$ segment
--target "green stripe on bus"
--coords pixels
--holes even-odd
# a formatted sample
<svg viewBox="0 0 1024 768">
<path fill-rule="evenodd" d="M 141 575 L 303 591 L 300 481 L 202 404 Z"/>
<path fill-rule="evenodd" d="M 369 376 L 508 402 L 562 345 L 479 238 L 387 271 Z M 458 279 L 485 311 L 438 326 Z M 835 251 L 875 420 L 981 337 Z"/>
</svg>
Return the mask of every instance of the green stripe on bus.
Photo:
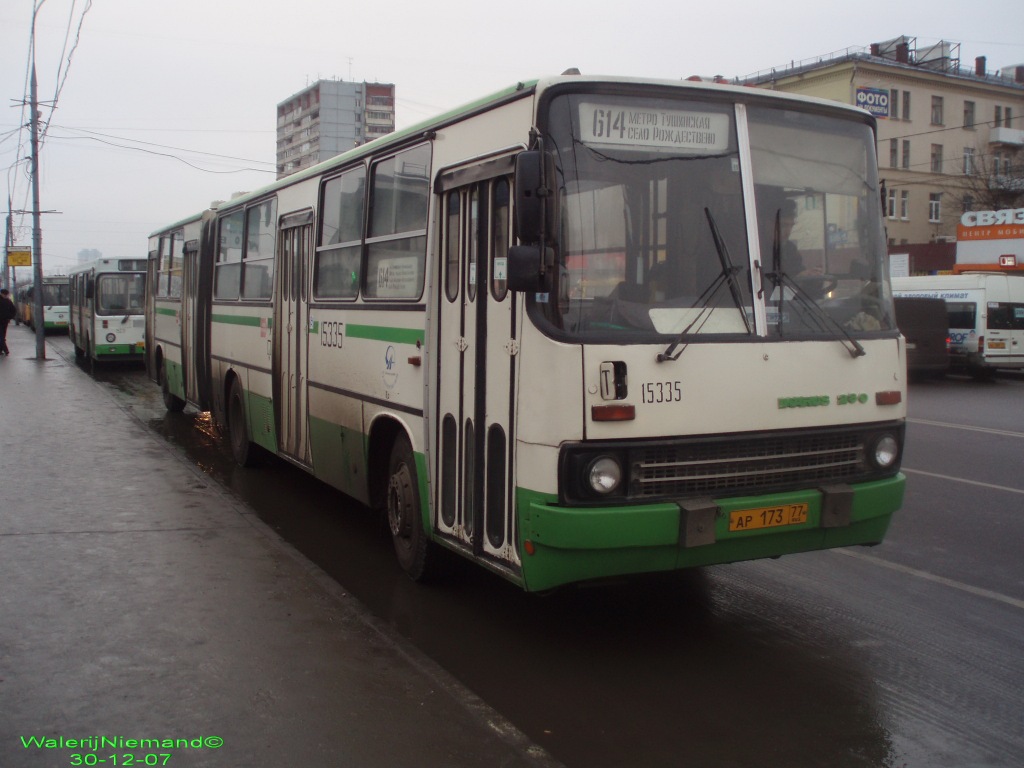
<svg viewBox="0 0 1024 768">
<path fill-rule="evenodd" d="M 215 314 L 211 316 L 211 322 L 252 327 L 260 327 L 263 320 L 265 319 L 268 327 L 273 327 L 272 318 L 262 318 L 258 316 L 228 315 L 229 314 Z"/>
<path fill-rule="evenodd" d="M 404 344 L 410 344 L 423 343 L 425 338 L 423 329 L 398 328 L 363 325 L 357 325 L 349 323 L 345 325 L 345 336 L 349 338 L 358 338 Z"/>
<path fill-rule="evenodd" d="M 157 307 L 154 314 L 176 317 L 178 313 L 178 310 L 170 308 L 163 308 Z"/>
</svg>

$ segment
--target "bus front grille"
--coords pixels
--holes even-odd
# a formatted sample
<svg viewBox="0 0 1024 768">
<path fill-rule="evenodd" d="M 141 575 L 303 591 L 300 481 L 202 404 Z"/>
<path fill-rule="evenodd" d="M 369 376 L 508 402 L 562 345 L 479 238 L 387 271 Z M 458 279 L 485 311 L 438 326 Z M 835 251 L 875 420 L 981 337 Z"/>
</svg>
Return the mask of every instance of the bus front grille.
<svg viewBox="0 0 1024 768">
<path fill-rule="evenodd" d="M 802 488 L 861 479 L 867 472 L 863 434 L 859 432 L 805 433 L 764 437 L 740 436 L 734 439 L 721 439 L 710 442 L 686 442 L 655 445 L 631 450 L 630 496 L 634 498 L 663 498 L 747 494 L 789 487 Z"/>
</svg>

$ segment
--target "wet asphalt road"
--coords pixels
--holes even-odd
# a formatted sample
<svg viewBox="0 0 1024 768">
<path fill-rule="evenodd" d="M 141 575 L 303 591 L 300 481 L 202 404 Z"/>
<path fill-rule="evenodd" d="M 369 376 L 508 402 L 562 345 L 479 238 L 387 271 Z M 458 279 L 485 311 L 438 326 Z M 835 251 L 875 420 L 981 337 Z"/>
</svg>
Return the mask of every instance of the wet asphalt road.
<svg viewBox="0 0 1024 768">
<path fill-rule="evenodd" d="M 122 406 L 174 444 L 209 475 L 253 507 L 267 523 L 356 597 L 569 768 L 704 766 L 880 766 L 924 768 L 1017 767 L 1024 764 L 1024 511 L 1024 375 L 1007 375 L 985 384 L 957 376 L 911 384 L 907 452 L 908 495 L 884 545 L 710 568 L 676 577 L 532 596 L 477 568 L 456 562 L 441 584 L 415 586 L 398 571 L 384 526 L 368 509 L 273 458 L 254 471 L 234 467 L 228 449 L 201 414 L 164 414 L 158 390 L 137 367 L 116 367 L 95 374 Z M 67 339 L 53 338 L 50 347 L 70 358 Z"/>
</svg>

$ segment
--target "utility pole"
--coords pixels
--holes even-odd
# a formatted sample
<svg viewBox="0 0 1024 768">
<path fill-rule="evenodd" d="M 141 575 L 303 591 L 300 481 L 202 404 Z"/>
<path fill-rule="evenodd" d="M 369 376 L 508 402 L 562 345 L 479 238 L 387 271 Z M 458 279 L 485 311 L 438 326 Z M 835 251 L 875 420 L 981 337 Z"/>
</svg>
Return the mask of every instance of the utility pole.
<svg viewBox="0 0 1024 768">
<path fill-rule="evenodd" d="M 34 304 L 33 310 L 36 338 L 36 360 L 46 360 L 42 257 L 39 182 L 39 150 L 38 146 L 39 116 L 37 94 L 37 83 L 33 48 L 33 59 L 30 86 L 32 181 L 33 215 L 33 276 L 35 287 L 33 293 Z"/>
<path fill-rule="evenodd" d="M 12 294 L 12 298 L 15 297 L 15 291 L 11 286 L 9 277 L 10 273 L 8 250 L 13 243 L 11 203 L 10 195 L 8 198 L 8 212 L 5 221 L 6 226 L 5 229 L 4 250 L 3 263 L 3 274 L 0 280 L 0 287 L 4 287 L 10 289 Z"/>
</svg>

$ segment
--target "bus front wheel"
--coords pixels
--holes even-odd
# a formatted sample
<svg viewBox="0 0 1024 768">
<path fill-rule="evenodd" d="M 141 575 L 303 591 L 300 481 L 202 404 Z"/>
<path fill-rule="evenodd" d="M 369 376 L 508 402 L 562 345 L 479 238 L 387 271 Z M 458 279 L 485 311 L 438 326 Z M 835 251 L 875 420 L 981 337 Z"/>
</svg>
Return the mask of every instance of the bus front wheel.
<svg viewBox="0 0 1024 768">
<path fill-rule="evenodd" d="M 406 435 L 400 435 L 393 445 L 389 462 L 388 483 L 386 491 L 385 510 L 397 558 L 403 570 L 415 581 L 424 580 L 430 576 L 431 543 L 423 526 L 416 466 L 413 451 Z"/>
<path fill-rule="evenodd" d="M 253 452 L 247 428 L 244 395 L 239 379 L 234 379 L 231 386 L 228 401 L 227 414 L 229 438 L 232 454 L 237 464 L 244 467 L 253 466 Z"/>
</svg>

